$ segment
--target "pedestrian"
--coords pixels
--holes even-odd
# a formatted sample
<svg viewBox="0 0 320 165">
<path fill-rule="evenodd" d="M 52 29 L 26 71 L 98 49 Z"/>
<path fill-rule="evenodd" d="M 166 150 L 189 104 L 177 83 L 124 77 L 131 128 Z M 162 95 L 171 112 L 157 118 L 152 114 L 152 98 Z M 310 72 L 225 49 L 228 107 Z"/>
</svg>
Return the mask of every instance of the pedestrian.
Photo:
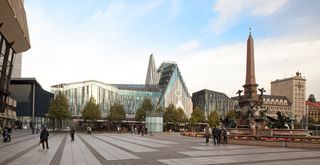
<svg viewBox="0 0 320 165">
<path fill-rule="evenodd" d="M 9 136 L 9 132 L 7 126 L 5 126 L 2 133 L 3 137 L 3 142 L 8 142 Z"/>
<path fill-rule="evenodd" d="M 49 133 L 46 127 L 44 127 L 41 132 L 40 135 L 40 141 L 42 144 L 43 149 L 45 149 L 45 147 L 44 143 L 46 143 L 46 149 L 49 149 L 48 142 Z"/>
<path fill-rule="evenodd" d="M 87 133 L 90 134 L 91 134 L 92 129 L 90 129 L 92 128 L 88 126 L 87 129 Z"/>
<path fill-rule="evenodd" d="M 216 146 L 218 143 L 218 131 L 219 131 L 217 127 L 215 125 L 213 129 L 212 128 L 212 132 L 213 138 L 212 136 L 213 140 L 213 142 Z"/>
<path fill-rule="evenodd" d="M 210 133 L 211 132 L 209 124 L 208 123 L 204 130 L 204 134 L 206 139 L 206 144 L 208 144 L 209 143 Z"/>
<path fill-rule="evenodd" d="M 8 128 L 8 142 L 11 142 L 11 137 L 12 131 L 11 126 L 6 127 Z"/>
<path fill-rule="evenodd" d="M 224 126 L 223 132 L 222 130 L 223 140 L 223 144 L 227 144 L 227 139 L 228 131 Z"/>
<path fill-rule="evenodd" d="M 218 135 L 217 133 L 218 141 L 218 146 L 221 142 L 221 128 L 222 127 L 218 126 Z"/>
<path fill-rule="evenodd" d="M 141 132 L 141 136 L 144 136 L 144 126 L 141 125 L 141 129 L 140 127 Z"/>
<path fill-rule="evenodd" d="M 71 141 L 74 141 L 74 137 L 75 131 L 74 127 L 71 127 L 70 131 L 71 137 Z"/>
</svg>

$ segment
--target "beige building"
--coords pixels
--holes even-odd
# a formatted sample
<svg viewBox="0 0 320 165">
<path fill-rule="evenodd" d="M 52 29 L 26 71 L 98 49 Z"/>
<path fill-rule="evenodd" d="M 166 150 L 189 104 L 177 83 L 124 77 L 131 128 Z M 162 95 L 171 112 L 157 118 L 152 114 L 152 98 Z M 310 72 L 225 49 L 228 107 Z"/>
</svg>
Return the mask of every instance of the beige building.
<svg viewBox="0 0 320 165">
<path fill-rule="evenodd" d="M 306 115 L 305 107 L 306 93 L 306 79 L 301 76 L 301 73 L 297 72 L 296 75 L 289 78 L 281 79 L 282 80 L 277 79 L 277 80 L 271 82 L 271 95 L 284 96 L 286 96 L 292 105 L 291 106 L 291 112 L 293 116 L 296 120 L 300 122 L 302 118 Z"/>
<path fill-rule="evenodd" d="M 16 73 L 13 69 L 15 58 L 17 57 L 16 55 L 26 51 L 30 48 L 30 43 L 27 23 L 26 14 L 24 9 L 23 0 L 0 0 L 0 75 L 1 73 L 0 82 L 0 126 L 7 125 L 12 125 L 12 122 L 16 119 L 16 115 L 15 111 L 16 101 L 10 98 L 9 86 L 12 74 L 19 76 L 20 73 Z M 17 68 L 21 67 L 21 63 L 17 63 Z M 19 56 L 17 60 L 22 60 Z"/>
<path fill-rule="evenodd" d="M 263 107 L 264 107 L 268 109 L 267 114 L 272 117 L 275 118 L 277 118 L 277 112 L 279 111 L 283 114 L 289 117 L 293 117 L 292 114 L 292 107 L 291 102 L 286 98 L 288 97 L 283 96 L 265 95 L 262 96 L 263 102 Z"/>
</svg>

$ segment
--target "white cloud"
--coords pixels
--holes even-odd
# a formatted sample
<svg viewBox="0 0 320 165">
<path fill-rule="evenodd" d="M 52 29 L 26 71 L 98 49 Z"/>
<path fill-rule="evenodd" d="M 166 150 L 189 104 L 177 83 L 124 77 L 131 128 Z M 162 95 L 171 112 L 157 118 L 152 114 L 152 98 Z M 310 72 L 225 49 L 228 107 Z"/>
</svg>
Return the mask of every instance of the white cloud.
<svg viewBox="0 0 320 165">
<path fill-rule="evenodd" d="M 245 81 L 246 42 L 230 44 L 208 49 L 203 49 L 200 44 L 207 41 L 203 41 L 196 37 L 191 36 L 194 40 L 184 42 L 181 46 L 176 46 L 169 40 L 156 46 L 151 47 L 147 43 L 138 41 L 132 38 L 139 36 L 135 30 L 130 30 L 135 26 L 137 21 L 143 21 L 144 16 L 148 15 L 162 5 L 162 1 L 149 1 L 145 4 L 127 4 L 131 1 L 113 1 L 108 6 L 92 15 L 89 20 L 84 20 L 83 24 L 72 27 L 58 23 L 45 12 L 38 8 L 27 9 L 32 48 L 23 55 L 23 77 L 35 77 L 45 89 L 50 90 L 51 85 L 67 82 L 81 81 L 92 79 L 109 83 L 144 83 L 147 67 L 149 54 L 154 53 L 157 67 L 162 60 L 175 60 L 179 66 L 190 93 L 206 88 L 226 93 L 230 96 L 234 96 L 236 91 L 241 88 Z M 260 87 L 270 90 L 270 81 L 291 76 L 298 70 L 307 78 L 307 94 L 313 93 L 320 98 L 320 75 L 317 69 L 319 59 L 318 52 L 320 52 L 320 41 L 317 34 L 311 39 L 304 36 L 306 28 L 302 33 L 286 39 L 274 38 L 255 41 L 256 79 Z M 270 15 L 281 9 L 287 1 L 267 1 L 268 5 L 265 1 L 250 1 L 252 7 L 248 8 L 247 1 L 241 3 L 226 0 L 217 2 L 214 10 L 219 13 L 213 23 L 217 32 L 222 29 L 220 33 L 224 31 L 226 26 L 231 27 L 236 24 L 243 12 L 248 11 L 250 15 Z M 316 26 L 310 26 L 312 32 L 317 31 Z M 304 19 L 298 20 L 297 24 L 303 23 Z M 152 41 L 152 36 L 144 40 Z M 145 29 L 138 29 L 143 32 L 149 27 Z M 176 35 L 169 32 L 168 35 Z"/>
<path fill-rule="evenodd" d="M 305 40 L 266 39 L 255 41 L 255 58 L 256 80 L 260 87 L 270 90 L 270 82 L 275 80 L 293 76 L 296 71 L 300 71 L 307 80 L 307 94 L 313 93 L 320 98 L 320 88 L 315 84 L 320 84 L 320 71 L 314 68 L 320 59 L 318 52 L 320 52 L 320 40 L 311 41 Z M 245 82 L 246 56 L 246 41 L 239 43 L 226 45 L 212 49 L 198 51 L 184 52 L 183 58 L 179 58 L 178 64 L 188 87 L 191 93 L 206 88 L 222 92 L 224 92 L 229 96 L 235 96 L 236 90 L 241 89 Z M 181 54 L 174 55 L 181 57 Z"/>
<path fill-rule="evenodd" d="M 266 1 L 256 0 L 218 0 L 214 5 L 214 11 L 217 12 L 217 17 L 216 17 L 211 21 L 211 25 L 215 34 L 219 35 L 220 34 L 227 30 L 236 24 L 237 24 L 241 17 L 245 17 L 249 15 L 262 15 L 264 16 L 272 14 L 278 10 L 280 10 L 287 2 L 287 0 L 270 0 Z"/>
<path fill-rule="evenodd" d="M 149 48 L 138 46 L 139 43 L 134 42 L 132 38 L 133 34 L 130 30 L 135 24 L 135 22 L 140 20 L 161 5 L 163 1 L 150 1 L 146 3 L 132 5 L 125 1 L 118 1 L 110 3 L 105 9 L 94 14 L 89 20 L 85 20 L 81 26 L 77 25 L 70 26 L 59 23 L 49 15 L 39 6 L 29 6 L 28 13 L 28 21 L 31 40 L 32 48 L 23 55 L 22 77 L 36 77 L 39 82 L 46 90 L 50 90 L 50 86 L 59 83 L 88 80 L 89 79 L 94 79 L 108 83 L 143 83 L 145 79 L 145 75 L 148 59 L 150 53 Z"/>
</svg>

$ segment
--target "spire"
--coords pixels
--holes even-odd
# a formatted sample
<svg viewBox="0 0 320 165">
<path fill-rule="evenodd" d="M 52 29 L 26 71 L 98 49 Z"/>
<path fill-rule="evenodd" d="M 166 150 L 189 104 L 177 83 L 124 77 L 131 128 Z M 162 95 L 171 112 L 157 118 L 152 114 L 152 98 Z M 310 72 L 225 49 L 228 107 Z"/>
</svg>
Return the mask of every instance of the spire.
<svg viewBox="0 0 320 165">
<path fill-rule="evenodd" d="M 247 42 L 247 55 L 246 72 L 246 81 L 245 85 L 251 85 L 256 84 L 255 77 L 255 72 L 254 55 L 254 42 L 251 33 L 251 28 L 249 28 L 250 32 L 249 31 L 249 36 Z"/>
<path fill-rule="evenodd" d="M 158 84 L 159 82 L 159 75 L 157 71 L 153 55 L 152 53 L 149 58 L 149 61 L 147 73 L 145 84 L 147 85 L 151 85 Z"/>
</svg>

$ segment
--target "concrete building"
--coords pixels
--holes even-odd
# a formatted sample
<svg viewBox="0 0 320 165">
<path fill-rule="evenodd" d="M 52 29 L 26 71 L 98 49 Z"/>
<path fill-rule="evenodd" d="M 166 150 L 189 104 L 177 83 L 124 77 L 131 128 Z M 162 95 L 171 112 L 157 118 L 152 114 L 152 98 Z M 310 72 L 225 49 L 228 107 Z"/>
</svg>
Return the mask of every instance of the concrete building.
<svg viewBox="0 0 320 165">
<path fill-rule="evenodd" d="M 18 55 L 17 53 L 14 59 L 14 64 L 11 77 L 14 78 L 21 78 L 22 64 L 22 53 L 19 53 Z"/>
<path fill-rule="evenodd" d="M 233 100 L 223 93 L 210 90 L 206 89 L 204 89 L 193 93 L 192 96 L 193 107 L 198 107 L 205 112 L 205 116 L 207 117 L 212 111 L 217 111 L 221 118 L 225 118 L 225 117 L 229 110 L 234 109 L 234 104 Z"/>
<path fill-rule="evenodd" d="M 15 120 L 15 115 L 14 108 L 16 104 L 10 97 L 10 93 L 9 86 L 13 70 L 13 65 L 16 54 L 24 52 L 30 49 L 30 43 L 26 15 L 24 8 L 23 1 L 21 0 L 1 0 L 0 3 L 0 67 L 1 71 L 0 86 L 0 122 L 1 126 L 7 124 L 11 125 L 12 123 L 9 121 Z"/>
<path fill-rule="evenodd" d="M 274 81 L 271 82 L 271 95 L 284 96 L 286 96 L 291 103 L 292 105 L 291 111 L 293 116 L 297 119 L 296 120 L 300 122 L 302 118 L 306 116 L 305 106 L 306 94 L 306 79 L 301 76 L 301 73 L 297 72 L 296 75 L 289 78 L 282 79 L 278 79 Z"/>
</svg>

